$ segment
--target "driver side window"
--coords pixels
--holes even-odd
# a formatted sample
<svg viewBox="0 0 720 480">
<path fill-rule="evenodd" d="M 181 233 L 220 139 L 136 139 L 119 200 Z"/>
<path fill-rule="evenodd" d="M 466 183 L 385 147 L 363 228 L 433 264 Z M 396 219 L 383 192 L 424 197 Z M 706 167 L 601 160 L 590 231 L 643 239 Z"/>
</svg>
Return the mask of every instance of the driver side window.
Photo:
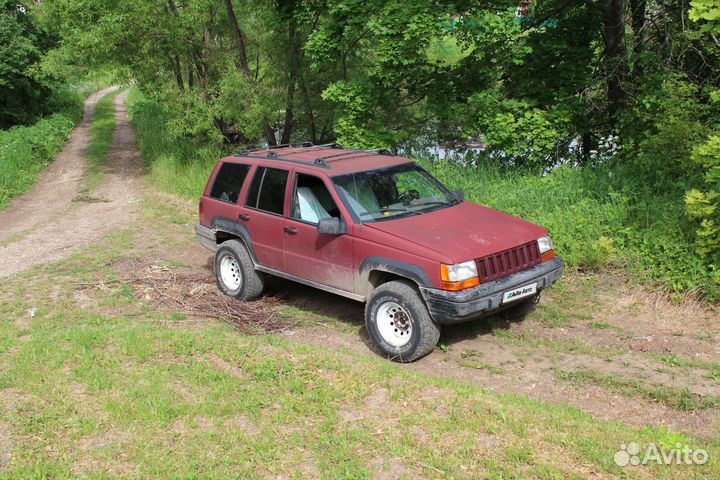
<svg viewBox="0 0 720 480">
<path fill-rule="evenodd" d="M 295 188 L 293 198 L 292 218 L 306 223 L 317 224 L 321 219 L 341 216 L 338 208 L 324 183 L 320 178 L 309 175 L 298 173 L 295 177 Z"/>
</svg>

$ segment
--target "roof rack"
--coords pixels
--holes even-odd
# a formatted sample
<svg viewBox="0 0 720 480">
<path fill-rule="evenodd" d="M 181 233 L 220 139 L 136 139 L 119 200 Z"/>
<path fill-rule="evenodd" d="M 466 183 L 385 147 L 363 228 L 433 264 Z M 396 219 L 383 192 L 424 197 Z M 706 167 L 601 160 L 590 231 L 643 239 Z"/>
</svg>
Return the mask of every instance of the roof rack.
<svg viewBox="0 0 720 480">
<path fill-rule="evenodd" d="M 315 145 L 311 142 L 303 142 L 299 144 L 291 144 L 291 143 L 272 146 L 264 147 L 258 147 L 244 150 L 238 153 L 241 154 L 248 154 L 260 151 L 269 150 L 267 151 L 289 148 L 320 148 L 324 147 L 337 148 L 342 148 L 342 146 L 336 142 L 324 144 Z"/>
<path fill-rule="evenodd" d="M 311 162 L 287 158 L 280 156 L 278 150 L 293 148 L 299 149 L 290 153 L 300 153 L 309 149 L 326 147 L 338 149 L 344 148 L 336 143 L 331 143 L 318 145 L 314 145 L 310 142 L 305 142 L 299 145 L 285 144 L 272 147 L 246 149 L 236 154 L 236 156 L 241 156 L 260 159 L 264 158 L 308 165 L 311 164 L 326 168 L 330 168 L 328 161 L 330 159 L 339 159 L 339 157 L 348 157 L 353 155 L 370 154 L 388 155 L 393 156 L 391 152 L 386 149 L 370 150 L 362 150 L 358 149 L 348 150 L 340 153 L 317 158 Z M 253 154 L 260 151 L 268 151 L 265 156 Z"/>
</svg>

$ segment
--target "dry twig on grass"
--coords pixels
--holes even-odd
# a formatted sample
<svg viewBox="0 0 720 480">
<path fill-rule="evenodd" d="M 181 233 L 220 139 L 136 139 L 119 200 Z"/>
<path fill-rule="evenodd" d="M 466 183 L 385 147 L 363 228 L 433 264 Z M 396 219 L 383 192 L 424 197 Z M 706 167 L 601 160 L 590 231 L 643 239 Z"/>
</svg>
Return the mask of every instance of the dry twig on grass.
<svg viewBox="0 0 720 480">
<path fill-rule="evenodd" d="M 270 307 L 273 301 L 267 297 L 251 302 L 242 302 L 226 296 L 219 292 L 214 283 L 209 283 L 208 273 L 172 269 L 157 265 L 151 265 L 144 269 L 136 268 L 119 278 L 119 282 L 130 285 L 136 297 L 152 305 L 174 312 L 197 318 L 214 318 L 227 322 L 243 333 L 252 334 L 283 331 L 291 326 L 286 322 L 282 321 Z M 94 286 L 102 289 L 106 282 L 98 281 Z"/>
</svg>

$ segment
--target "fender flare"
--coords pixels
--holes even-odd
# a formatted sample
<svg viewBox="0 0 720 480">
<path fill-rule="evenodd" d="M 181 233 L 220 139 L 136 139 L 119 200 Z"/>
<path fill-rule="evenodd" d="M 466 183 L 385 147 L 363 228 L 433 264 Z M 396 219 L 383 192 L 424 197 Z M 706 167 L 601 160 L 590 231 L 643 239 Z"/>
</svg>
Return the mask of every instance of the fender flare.
<svg viewBox="0 0 720 480">
<path fill-rule="evenodd" d="M 384 257 L 376 256 L 370 256 L 363 260 L 360 267 L 357 289 L 358 292 L 367 292 L 371 271 L 380 271 L 389 273 L 403 277 L 414 282 L 420 287 L 432 288 L 432 283 L 426 271 L 416 265 Z"/>
<path fill-rule="evenodd" d="M 222 232 L 239 238 L 243 242 L 249 253 L 254 264 L 258 266 L 257 258 L 254 250 L 250 233 L 245 225 L 225 217 L 217 217 L 212 221 L 211 228 L 217 232 Z"/>
</svg>

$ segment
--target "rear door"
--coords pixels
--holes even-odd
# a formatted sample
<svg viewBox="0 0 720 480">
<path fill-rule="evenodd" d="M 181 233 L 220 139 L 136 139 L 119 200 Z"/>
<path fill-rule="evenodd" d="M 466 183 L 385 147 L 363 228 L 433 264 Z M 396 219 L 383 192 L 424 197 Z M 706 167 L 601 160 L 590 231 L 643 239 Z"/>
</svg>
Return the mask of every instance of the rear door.
<svg viewBox="0 0 720 480">
<path fill-rule="evenodd" d="M 353 238 L 349 235 L 320 235 L 317 230 L 317 224 L 321 218 L 337 217 L 347 223 L 347 218 L 340 209 L 340 202 L 334 197 L 326 179 L 312 174 L 296 170 L 293 175 L 290 205 L 290 214 L 286 220 L 284 232 L 286 259 L 286 272 L 301 278 L 350 292 L 353 292 Z"/>
<path fill-rule="evenodd" d="M 257 260 L 260 265 L 280 271 L 284 271 L 285 264 L 283 243 L 286 199 L 286 191 L 288 182 L 289 170 L 280 168 L 259 165 L 255 170 L 246 197 L 244 205 L 239 208 L 238 218 L 248 229 Z"/>
</svg>

